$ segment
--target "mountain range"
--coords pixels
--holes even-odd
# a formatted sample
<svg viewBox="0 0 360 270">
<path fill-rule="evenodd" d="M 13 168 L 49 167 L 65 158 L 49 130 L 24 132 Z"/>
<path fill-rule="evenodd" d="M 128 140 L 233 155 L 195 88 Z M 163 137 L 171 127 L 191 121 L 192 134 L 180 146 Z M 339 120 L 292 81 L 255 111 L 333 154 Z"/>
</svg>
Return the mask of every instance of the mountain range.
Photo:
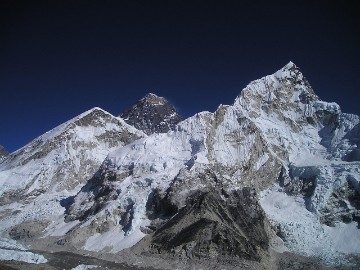
<svg viewBox="0 0 360 270">
<path fill-rule="evenodd" d="M 30 250 L 59 252 L 64 251 L 132 265 L 146 269 L 167 269 L 172 268 L 187 269 L 290 269 L 297 267 L 301 269 L 329 269 L 339 267 L 350 269 L 359 267 L 360 239 L 360 116 L 343 113 L 338 104 L 323 101 L 318 97 L 301 71 L 294 63 L 290 62 L 275 73 L 253 81 L 240 92 L 232 105 L 220 105 L 215 112 L 201 112 L 184 120 L 166 99 L 150 93 L 118 117 L 98 108 L 91 109 L 37 138 L 22 148 L 8 155 L 0 149 L 0 248 L 17 252 L 16 258 L 30 263 L 46 263 L 46 255 L 36 254 L 29 256 Z M 11 255 L 7 255 L 0 260 L 12 259 Z"/>
</svg>

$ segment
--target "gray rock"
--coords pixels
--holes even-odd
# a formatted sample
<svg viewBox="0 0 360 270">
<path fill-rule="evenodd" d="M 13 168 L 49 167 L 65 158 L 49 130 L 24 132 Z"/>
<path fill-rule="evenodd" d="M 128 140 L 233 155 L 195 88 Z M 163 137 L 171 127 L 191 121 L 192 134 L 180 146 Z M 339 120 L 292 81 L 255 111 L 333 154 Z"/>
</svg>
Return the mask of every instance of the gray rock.
<svg viewBox="0 0 360 270">
<path fill-rule="evenodd" d="M 267 222 L 264 212 L 258 203 L 255 191 L 249 188 L 244 189 L 231 192 L 229 194 L 213 189 L 196 192 L 189 197 L 187 201 L 186 206 L 179 210 L 175 216 L 159 229 L 155 233 L 152 238 L 150 252 L 170 254 L 177 257 L 194 258 L 236 257 L 244 259 L 259 261 L 263 253 L 268 251 L 269 239 L 266 228 Z"/>
<path fill-rule="evenodd" d="M 120 113 L 120 117 L 124 119 L 127 123 L 144 132 L 149 135 L 155 133 L 164 133 L 174 128 L 176 124 L 180 122 L 184 118 L 176 111 L 175 107 L 171 104 L 164 98 L 151 93 L 150 93 L 136 103 L 129 109 L 121 114 Z"/>
<path fill-rule="evenodd" d="M 0 144 L 0 162 L 1 162 L 9 156 L 9 154 L 7 150 L 2 146 Z"/>
</svg>

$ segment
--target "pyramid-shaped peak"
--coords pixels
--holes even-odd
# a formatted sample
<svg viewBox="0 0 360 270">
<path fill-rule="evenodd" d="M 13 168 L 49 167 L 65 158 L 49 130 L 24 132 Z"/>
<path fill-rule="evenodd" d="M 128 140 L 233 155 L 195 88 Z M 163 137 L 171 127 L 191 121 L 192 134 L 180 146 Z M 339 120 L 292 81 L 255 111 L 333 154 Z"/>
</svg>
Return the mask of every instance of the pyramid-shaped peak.
<svg viewBox="0 0 360 270">
<path fill-rule="evenodd" d="M 297 68 L 297 67 L 294 62 L 290 61 L 289 60 L 289 64 L 288 62 L 284 67 L 284 69 L 286 69 Z"/>
<path fill-rule="evenodd" d="M 261 108 L 268 108 L 268 112 L 274 112 L 274 110 L 281 114 L 285 111 L 296 107 L 300 114 L 304 115 L 302 104 L 310 104 L 310 102 L 314 102 L 320 100 L 313 90 L 310 84 L 298 66 L 297 66 L 291 61 L 273 74 L 264 77 L 251 82 L 241 93 L 236 100 L 234 104 L 238 104 L 242 107 L 252 112 L 253 115 L 257 115 Z"/>
<path fill-rule="evenodd" d="M 130 108 L 126 111 L 119 115 L 127 123 L 144 132 L 148 135 L 154 133 L 163 133 L 168 131 L 174 128 L 176 124 L 180 122 L 183 118 L 182 117 L 171 103 L 164 98 L 152 93 L 149 93 L 137 102 Z"/>
<path fill-rule="evenodd" d="M 77 118 L 80 118 L 90 114 L 97 113 L 99 113 L 110 114 L 110 113 L 106 111 L 99 107 L 94 107 L 90 109 L 79 115 Z"/>
<path fill-rule="evenodd" d="M 306 80 L 302 73 L 301 69 L 291 61 L 288 63 L 274 74 L 276 77 L 281 78 L 288 79 L 292 79 L 296 78 L 296 80 Z"/>
<path fill-rule="evenodd" d="M 294 76 L 295 74 L 297 75 L 302 73 L 301 70 L 294 62 L 290 61 L 290 62 L 286 64 L 286 65 L 276 72 L 277 74 L 282 73 L 284 77 L 285 76 Z"/>
</svg>

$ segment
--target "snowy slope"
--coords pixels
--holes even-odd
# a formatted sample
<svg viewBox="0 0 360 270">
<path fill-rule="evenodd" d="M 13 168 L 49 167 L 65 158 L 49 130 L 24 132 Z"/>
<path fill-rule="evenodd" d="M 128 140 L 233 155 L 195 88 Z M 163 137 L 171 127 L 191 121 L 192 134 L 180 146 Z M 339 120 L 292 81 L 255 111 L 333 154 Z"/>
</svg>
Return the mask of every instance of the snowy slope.
<svg viewBox="0 0 360 270">
<path fill-rule="evenodd" d="M 145 136 L 143 133 L 128 125 L 121 119 L 115 117 L 99 108 L 94 108 L 72 119 L 37 138 L 24 147 L 13 153 L 0 166 L 0 193 L 23 190 L 27 194 L 33 194 L 42 193 L 50 190 L 57 191 L 66 190 L 71 191 L 76 187 L 85 183 L 96 171 L 109 152 L 113 149 Z"/>
</svg>

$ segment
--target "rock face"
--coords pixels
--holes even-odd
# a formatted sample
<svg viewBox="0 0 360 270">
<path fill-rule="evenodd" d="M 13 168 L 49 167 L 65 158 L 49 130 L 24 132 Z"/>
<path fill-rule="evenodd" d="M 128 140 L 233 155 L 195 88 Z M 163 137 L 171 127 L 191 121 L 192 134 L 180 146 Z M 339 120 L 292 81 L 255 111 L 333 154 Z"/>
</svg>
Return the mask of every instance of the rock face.
<svg viewBox="0 0 360 270">
<path fill-rule="evenodd" d="M 260 261 L 262 253 L 267 252 L 269 244 L 269 237 L 266 230 L 266 221 L 265 214 L 262 210 L 257 200 L 256 193 L 248 188 L 237 191 L 232 191 L 230 194 L 214 189 L 207 191 L 197 191 L 187 198 L 186 206 L 180 209 L 177 214 L 168 222 L 157 230 L 152 238 L 151 245 L 151 251 L 155 253 L 161 253 L 166 252 L 173 255 L 185 258 L 229 258 L 241 258 L 251 260 Z"/>
<path fill-rule="evenodd" d="M 6 160 L 6 158 L 9 154 L 7 150 L 2 146 L 0 144 L 0 162 L 2 162 L 5 158 Z"/>
<path fill-rule="evenodd" d="M 96 125 L 101 134 L 94 136 L 108 142 L 101 149 L 108 149 L 99 168 L 75 194 L 64 195 L 58 202 L 51 200 L 50 205 L 56 210 L 53 215 L 59 217 L 44 230 L 44 236 L 56 237 L 56 245 L 86 252 L 117 253 L 131 247 L 138 254 L 148 254 L 175 260 L 234 258 L 262 262 L 271 254 L 270 247 L 319 258 L 327 263 L 342 264 L 346 256 L 360 253 L 359 206 L 360 164 L 358 160 L 359 138 L 359 116 L 342 113 L 337 104 L 321 101 L 297 66 L 291 62 L 273 74 L 252 82 L 241 92 L 232 105 L 220 105 L 214 113 L 202 112 L 180 122 L 165 133 L 153 129 L 155 122 L 147 117 L 153 113 L 141 113 L 149 108 L 164 106 L 165 101 L 153 95 L 144 98 L 141 106 L 128 114 L 127 121 L 141 120 L 138 127 L 153 135 L 147 136 L 103 111 L 98 112 L 106 121 L 90 117 L 70 122 L 77 127 Z M 17 173 L 35 160 L 40 159 L 52 152 L 50 145 L 41 140 L 36 145 L 30 144 L 29 148 L 38 150 L 26 152 L 27 147 L 5 161 L 0 166 L 16 167 Z M 9 227 L 23 222 L 25 213 L 33 213 L 34 208 L 30 208 L 9 221 L 0 221 L 0 226 L 17 237 L 22 227 Z M 66 174 L 59 183 L 71 183 L 77 179 L 73 174 Z M 61 128 L 62 132 L 51 132 L 51 138 L 55 138 L 69 129 Z M 85 150 L 93 144 L 84 146 L 83 156 L 90 153 Z M 44 214 L 39 220 L 49 220 L 49 215 Z M 71 155 L 71 161 L 79 160 L 76 155 Z M 109 132 L 110 126 L 116 126 L 115 132 Z M 75 144 L 73 135 L 67 140 Z M 33 191 L 30 184 L 26 190 Z"/>
<path fill-rule="evenodd" d="M 164 133 L 174 128 L 176 124 L 182 120 L 182 116 L 178 113 L 172 104 L 164 98 L 151 93 L 150 93 L 136 103 L 129 109 L 120 115 L 127 123 L 144 132 L 149 135 L 155 133 Z"/>
</svg>

